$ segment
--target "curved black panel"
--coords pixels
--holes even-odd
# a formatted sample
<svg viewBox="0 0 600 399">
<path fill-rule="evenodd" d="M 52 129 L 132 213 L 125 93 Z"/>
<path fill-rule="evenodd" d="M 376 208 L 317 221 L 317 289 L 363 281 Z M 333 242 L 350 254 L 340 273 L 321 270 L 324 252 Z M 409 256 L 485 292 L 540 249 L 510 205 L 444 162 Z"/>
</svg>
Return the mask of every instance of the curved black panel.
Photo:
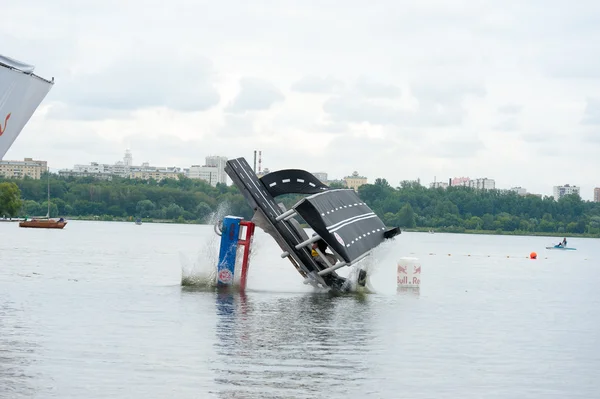
<svg viewBox="0 0 600 399">
<path fill-rule="evenodd" d="M 304 219 L 322 238 L 330 246 L 348 263 L 353 261 L 380 244 L 387 238 L 386 227 L 379 217 L 364 203 L 352 189 L 337 189 L 328 191 L 308 197 L 293 207 Z"/>
<path fill-rule="evenodd" d="M 274 172 L 267 174 L 260 179 L 270 194 L 274 197 L 286 194 L 305 194 L 307 195 L 319 193 L 329 189 L 329 187 L 324 184 L 313 175 L 307 171 L 296 169 L 288 169 Z"/>
</svg>

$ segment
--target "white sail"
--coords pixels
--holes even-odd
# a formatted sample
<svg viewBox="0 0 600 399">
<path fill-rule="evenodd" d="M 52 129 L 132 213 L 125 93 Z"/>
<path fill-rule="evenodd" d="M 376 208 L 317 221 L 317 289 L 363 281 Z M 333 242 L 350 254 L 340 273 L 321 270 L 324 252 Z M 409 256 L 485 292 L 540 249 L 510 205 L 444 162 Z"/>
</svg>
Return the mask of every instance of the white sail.
<svg viewBox="0 0 600 399">
<path fill-rule="evenodd" d="M 0 159 L 2 159 L 38 107 L 51 89 L 54 80 L 49 81 L 33 74 L 34 67 L 4 56 L 0 55 Z"/>
</svg>

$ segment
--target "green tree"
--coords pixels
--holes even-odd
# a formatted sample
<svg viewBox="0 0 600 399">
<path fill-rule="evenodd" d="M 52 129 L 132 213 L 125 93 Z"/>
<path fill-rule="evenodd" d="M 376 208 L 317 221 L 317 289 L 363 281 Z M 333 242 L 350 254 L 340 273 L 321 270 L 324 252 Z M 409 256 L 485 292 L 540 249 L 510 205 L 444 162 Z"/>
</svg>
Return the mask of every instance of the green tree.
<svg viewBox="0 0 600 399">
<path fill-rule="evenodd" d="M 184 210 L 181 206 L 178 205 L 173 203 L 174 204 L 171 204 L 166 208 L 165 215 L 167 219 L 178 219 L 176 218 L 182 217 Z"/>
<path fill-rule="evenodd" d="M 5 182 L 0 184 L 0 215 L 12 217 L 16 217 L 21 209 L 23 203 L 21 199 L 21 192 L 18 186 L 13 182 Z"/>
<path fill-rule="evenodd" d="M 490 231 L 519 231 L 574 234 L 586 233 L 600 235 L 600 204 L 582 200 L 578 195 L 566 196 L 557 201 L 550 197 L 522 196 L 497 190 L 477 190 L 465 187 L 454 187 L 429 189 L 413 181 L 402 181 L 399 187 L 392 187 L 384 178 L 376 178 L 375 183 L 361 186 L 358 191 L 359 196 L 388 226 L 439 228 L 457 232 L 478 229 Z M 111 181 L 95 179 L 91 177 L 79 178 L 72 177 L 64 178 L 51 174 L 41 180 L 26 178 L 21 180 L 0 178 L 0 183 L 9 183 L 13 188 L 16 183 L 23 201 L 22 213 L 30 215 L 46 215 L 47 177 L 50 181 L 51 201 L 56 207 L 60 216 L 93 216 L 122 218 L 141 215 L 151 218 L 203 222 L 209 210 L 225 207 L 227 213 L 250 219 L 254 213 L 243 196 L 236 187 L 219 184 L 215 187 L 199 179 L 180 178 L 158 181 L 113 177 Z M 288 209 L 301 199 L 301 195 L 287 195 L 276 198 Z M 330 188 L 340 188 L 344 185 L 332 184 Z M 55 207 L 51 206 L 51 215 L 57 214 Z M 2 207 L 0 215 L 9 213 Z"/>
<path fill-rule="evenodd" d="M 196 206 L 195 213 L 198 220 L 201 223 L 205 221 L 206 217 L 212 213 L 212 210 L 210 206 L 204 202 L 201 202 Z"/>
<path fill-rule="evenodd" d="M 144 200 L 138 201 L 136 205 L 136 213 L 139 217 L 143 217 L 145 218 L 149 217 L 152 212 L 156 209 L 156 208 L 155 204 L 150 200 L 146 199 Z"/>
<path fill-rule="evenodd" d="M 410 204 L 405 204 L 398 213 L 397 220 L 398 226 L 403 227 L 410 228 L 414 228 L 416 225 L 415 214 Z"/>
</svg>

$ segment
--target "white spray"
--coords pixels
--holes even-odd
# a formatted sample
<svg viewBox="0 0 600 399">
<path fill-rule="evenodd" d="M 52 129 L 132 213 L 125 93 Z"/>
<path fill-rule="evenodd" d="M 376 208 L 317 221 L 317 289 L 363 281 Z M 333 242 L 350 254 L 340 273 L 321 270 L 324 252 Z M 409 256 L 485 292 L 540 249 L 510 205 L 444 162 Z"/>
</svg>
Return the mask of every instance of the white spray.
<svg viewBox="0 0 600 399">
<path fill-rule="evenodd" d="M 205 242 L 203 247 L 198 251 L 196 259 L 193 263 L 180 251 L 180 257 L 182 272 L 181 284 L 185 286 L 193 286 L 212 287 L 216 286 L 216 268 L 219 251 L 220 237 L 216 233 L 211 235 Z M 228 202 L 224 202 L 219 204 L 216 210 L 207 217 L 207 223 L 213 226 L 222 220 L 229 212 L 230 207 Z"/>
</svg>

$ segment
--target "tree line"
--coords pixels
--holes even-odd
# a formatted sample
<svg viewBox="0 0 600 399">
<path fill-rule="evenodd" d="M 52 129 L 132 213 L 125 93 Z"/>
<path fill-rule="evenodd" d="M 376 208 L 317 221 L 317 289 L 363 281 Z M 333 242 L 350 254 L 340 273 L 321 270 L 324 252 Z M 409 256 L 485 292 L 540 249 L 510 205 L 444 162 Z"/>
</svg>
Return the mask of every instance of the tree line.
<svg viewBox="0 0 600 399">
<path fill-rule="evenodd" d="M 50 193 L 50 217 L 97 217 L 103 220 L 120 220 L 133 217 L 148 219 L 203 223 L 210 214 L 222 203 L 227 203 L 230 213 L 245 217 L 251 217 L 251 210 L 237 188 L 220 184 L 214 187 L 204 181 L 180 176 L 180 180 L 172 179 L 165 179 L 161 181 L 124 178 L 115 176 L 110 180 L 99 180 L 92 177 L 60 177 L 55 174 L 44 174 L 40 180 L 28 178 L 20 179 L 0 180 L 17 186 L 21 200 L 21 206 L 15 215 L 3 209 L 0 202 L 0 215 L 15 216 L 35 216 L 46 215 L 48 208 L 48 185 Z"/>
<path fill-rule="evenodd" d="M 497 190 L 481 190 L 459 186 L 445 188 L 427 188 L 415 182 L 403 181 L 398 188 L 392 188 L 385 179 L 376 179 L 375 183 L 361 186 L 358 190 L 360 196 L 387 225 L 455 232 L 464 232 L 470 230 L 523 233 L 588 234 L 600 237 L 600 203 L 582 200 L 577 194 L 567 195 L 556 201 L 550 196 L 540 197 L 533 195 L 523 196 L 511 191 Z"/>
<path fill-rule="evenodd" d="M 551 197 L 524 196 L 500 190 L 479 190 L 465 187 L 427 188 L 415 182 L 404 181 L 397 187 L 393 187 L 384 179 L 376 179 L 375 183 L 359 187 L 358 194 L 388 226 L 397 226 L 407 229 L 431 229 L 450 232 L 483 231 L 530 233 L 584 234 L 600 236 L 600 204 L 582 200 L 578 195 L 568 195 L 556 201 Z M 114 177 L 109 181 L 85 177 L 61 177 L 52 173 L 39 179 L 0 179 L 0 216 L 45 216 L 48 208 L 47 196 L 48 180 L 50 189 L 50 217 L 96 217 L 104 220 L 122 220 L 134 217 L 146 219 L 196 223 L 205 223 L 221 204 L 225 204 L 227 213 L 251 219 L 252 211 L 236 187 L 218 184 L 215 188 L 204 181 L 183 177 L 158 181 Z M 298 195 L 288 195 L 276 198 L 289 208 L 302 197 Z"/>
</svg>

